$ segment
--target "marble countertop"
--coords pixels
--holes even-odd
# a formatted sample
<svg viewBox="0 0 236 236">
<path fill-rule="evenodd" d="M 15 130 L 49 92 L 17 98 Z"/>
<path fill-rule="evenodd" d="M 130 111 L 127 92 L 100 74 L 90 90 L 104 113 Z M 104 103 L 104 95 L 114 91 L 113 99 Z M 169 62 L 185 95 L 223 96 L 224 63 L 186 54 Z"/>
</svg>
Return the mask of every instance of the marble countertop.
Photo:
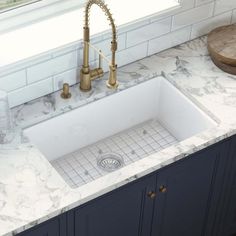
<svg viewBox="0 0 236 236">
<path fill-rule="evenodd" d="M 36 100 L 16 108 L 12 111 L 17 129 L 14 145 L 0 145 L 0 235 L 8 236 L 14 235 L 86 202 L 167 165 L 185 157 L 212 144 L 236 134 L 236 77 L 223 72 L 214 65 L 210 59 L 206 47 L 206 37 L 202 38 L 192 41 L 128 65 L 119 69 L 118 74 L 120 85 L 118 91 L 108 90 L 105 85 L 106 78 L 94 82 L 92 91 L 88 93 L 81 93 L 76 85 L 72 89 L 72 99 L 67 101 L 61 99 L 59 92 Z M 21 135 L 21 129 L 53 117 L 124 89 L 157 76 L 163 76 L 178 88 L 218 123 L 216 127 L 207 130 L 171 147 L 136 162 L 76 189 L 71 189 L 41 153 Z"/>
</svg>

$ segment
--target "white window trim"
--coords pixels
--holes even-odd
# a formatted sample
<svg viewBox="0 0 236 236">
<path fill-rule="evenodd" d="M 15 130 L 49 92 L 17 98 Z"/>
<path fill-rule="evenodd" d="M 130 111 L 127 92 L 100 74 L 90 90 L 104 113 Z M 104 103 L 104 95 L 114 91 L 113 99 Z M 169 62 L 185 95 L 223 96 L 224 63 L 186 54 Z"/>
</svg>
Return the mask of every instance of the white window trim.
<svg viewBox="0 0 236 236">
<path fill-rule="evenodd" d="M 0 13 L 0 33 L 4 33 L 15 29 L 27 25 L 34 23 L 46 18 L 64 13 L 70 10 L 83 7 L 86 0 L 39 0 L 32 3 L 28 3 L 21 5 L 8 9 L 2 10 Z"/>
</svg>

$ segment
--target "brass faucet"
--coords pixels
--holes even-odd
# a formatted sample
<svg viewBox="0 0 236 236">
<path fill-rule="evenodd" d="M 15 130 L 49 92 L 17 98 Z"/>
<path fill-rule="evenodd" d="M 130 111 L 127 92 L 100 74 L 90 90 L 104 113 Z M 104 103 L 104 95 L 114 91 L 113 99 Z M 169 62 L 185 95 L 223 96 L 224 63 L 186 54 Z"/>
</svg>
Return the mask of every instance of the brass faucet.
<svg viewBox="0 0 236 236">
<path fill-rule="evenodd" d="M 89 64 L 89 55 L 90 39 L 89 18 L 90 10 L 93 4 L 97 5 L 104 11 L 107 16 L 109 21 L 112 28 L 112 37 L 111 46 L 112 58 L 109 66 L 110 70 L 109 78 L 107 82 L 108 89 L 109 88 L 116 88 L 118 87 L 117 76 L 117 66 L 115 60 L 115 53 L 117 49 L 117 38 L 116 27 L 114 23 L 114 20 L 111 13 L 107 6 L 103 0 L 88 0 L 85 7 L 85 24 L 83 29 L 84 31 L 84 38 L 83 61 L 83 65 L 80 74 L 80 89 L 83 91 L 87 91 L 91 90 L 91 81 L 102 76 L 103 76 L 104 73 L 101 64 L 101 59 L 103 55 L 100 50 L 99 55 L 99 67 L 91 70 Z"/>
</svg>

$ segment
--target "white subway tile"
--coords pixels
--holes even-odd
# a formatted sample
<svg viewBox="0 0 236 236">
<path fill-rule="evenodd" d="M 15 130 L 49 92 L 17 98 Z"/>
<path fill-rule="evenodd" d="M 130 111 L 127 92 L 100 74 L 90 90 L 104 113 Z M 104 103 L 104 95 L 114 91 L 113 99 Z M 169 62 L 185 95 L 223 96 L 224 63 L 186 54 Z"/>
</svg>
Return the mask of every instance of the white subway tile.
<svg viewBox="0 0 236 236">
<path fill-rule="evenodd" d="M 180 3 L 179 6 L 176 6 L 170 9 L 165 10 L 161 12 L 159 12 L 152 17 L 150 18 L 150 22 L 154 22 L 158 20 L 160 20 L 164 18 L 167 18 L 168 16 L 172 16 L 184 11 L 188 10 L 194 7 L 195 5 L 195 0 L 175 0 L 175 1 Z M 163 0 L 157 0 L 160 1 L 165 1 Z M 215 0 L 210 0 L 213 1 Z"/>
<path fill-rule="evenodd" d="M 124 50 L 126 46 L 126 33 L 122 33 L 124 34 L 119 34 L 117 37 L 118 49 L 116 50 L 120 51 Z M 111 54 L 111 38 L 110 38 L 108 39 L 107 39 L 105 44 L 101 45 L 103 47 L 101 48 L 100 48 L 105 55 L 107 55 Z M 99 43 L 98 46 L 99 48 Z"/>
<path fill-rule="evenodd" d="M 180 0 L 181 5 L 182 7 L 181 6 L 181 11 L 182 11 L 193 8 L 194 6 L 195 0 Z"/>
<path fill-rule="evenodd" d="M 192 24 L 196 23 L 212 16 L 213 15 L 214 3 L 209 3 L 211 4 L 206 4 L 199 7 L 194 8 L 185 12 L 173 16 L 173 24 L 172 29 L 175 30 Z"/>
<path fill-rule="evenodd" d="M 26 71 L 24 70 L 20 70 L 22 71 L 15 72 L 8 75 L 6 75 L 2 77 L 0 77 L 0 90 L 4 90 L 8 92 L 22 87 L 26 85 Z"/>
<path fill-rule="evenodd" d="M 41 54 L 30 58 L 23 61 L 21 61 L 21 64 L 25 65 L 24 66 L 24 68 L 31 67 L 29 66 L 34 66 L 34 65 L 42 63 L 48 60 L 52 59 L 52 56 L 50 52 L 46 52 L 43 54 Z"/>
<path fill-rule="evenodd" d="M 119 52 L 117 53 L 116 58 L 118 67 L 124 66 L 125 65 L 143 58 L 147 56 L 147 47 L 148 43 L 146 42 L 142 44 L 140 44 L 135 46 Z"/>
<path fill-rule="evenodd" d="M 188 27 L 175 31 L 160 37 L 152 40 L 149 43 L 148 51 L 148 55 L 152 55 L 159 52 L 167 49 L 185 42 L 189 40 L 190 36 L 191 28 L 189 25 Z"/>
<path fill-rule="evenodd" d="M 80 41 L 76 42 L 74 42 L 70 44 L 66 45 L 65 46 L 58 49 L 53 50 L 52 53 L 52 57 L 54 58 L 70 53 L 78 49 L 78 48 Z"/>
<path fill-rule="evenodd" d="M 78 82 L 79 76 L 79 69 L 75 68 L 76 69 L 73 69 L 69 71 L 67 71 L 61 74 L 54 76 L 53 80 L 54 86 L 54 91 L 60 90 L 62 88 L 63 84 L 64 83 L 68 83 L 70 85 L 76 84 Z"/>
<path fill-rule="evenodd" d="M 221 13 L 223 12 L 230 11 L 236 8 L 236 0 L 216 0 L 215 3 L 215 10 L 214 14 L 216 15 Z"/>
<path fill-rule="evenodd" d="M 0 67 L 0 77 L 3 77 L 8 74 L 15 73 L 15 71 L 19 71 L 24 69 L 25 67 L 21 65 L 18 64 L 20 63 L 14 64 L 16 63 L 9 65 L 8 66 Z"/>
<path fill-rule="evenodd" d="M 107 38 L 104 38 L 104 37 L 103 33 L 99 33 L 101 34 L 92 35 L 90 38 L 90 42 L 94 44 L 103 40 Z M 109 32 L 109 37 L 111 34 L 111 32 Z"/>
<path fill-rule="evenodd" d="M 232 19 L 232 23 L 236 23 L 236 10 L 234 10 L 233 13 Z"/>
<path fill-rule="evenodd" d="M 145 20 L 139 20 L 138 22 L 127 24 L 124 26 L 119 27 L 119 25 L 117 29 L 119 34 L 122 33 L 131 31 L 149 24 L 149 20 L 147 19 L 143 19 Z M 108 35 L 107 35 L 103 37 L 108 37 Z"/>
<path fill-rule="evenodd" d="M 215 0 L 196 0 L 196 6 L 199 6 L 203 4 L 210 3 L 208 2 L 212 2 Z"/>
<path fill-rule="evenodd" d="M 107 56 L 111 54 L 111 38 L 110 38 L 103 41 L 99 42 L 93 45 L 98 49 L 101 50 L 104 55 Z M 121 51 L 125 49 L 126 45 L 126 34 L 122 34 L 117 37 L 118 47 L 118 51 Z M 90 49 L 90 61 L 94 61 L 94 60 L 98 59 L 98 53 L 96 52 L 92 49 Z"/>
<path fill-rule="evenodd" d="M 77 63 L 77 50 L 72 52 L 64 55 L 37 65 L 28 68 L 27 71 L 27 80 L 29 84 L 54 75 L 58 74 L 65 71 L 73 68 L 76 67 Z"/>
<path fill-rule="evenodd" d="M 52 79 L 53 78 L 48 78 L 48 79 L 41 81 L 37 83 L 32 84 L 23 88 L 16 90 L 13 91 L 8 94 L 10 107 L 14 107 L 22 104 L 37 98 L 51 93 L 53 92 Z"/>
<path fill-rule="evenodd" d="M 43 54 L 39 55 L 29 58 L 25 60 L 18 61 L 12 64 L 8 64 L 7 66 L 0 67 L 0 76 L 4 76 L 6 74 L 14 73 L 16 71 L 24 70 L 24 69 L 34 65 L 37 64 L 42 63 L 46 61 L 51 59 L 52 57 L 50 53 L 46 52 Z"/>
<path fill-rule="evenodd" d="M 146 26 L 144 26 L 135 30 L 131 31 L 127 33 L 127 47 L 130 47 L 146 41 L 157 37 L 167 33 L 170 32 L 171 24 L 171 17 L 168 17 L 168 18 L 155 22 L 152 23 Z"/>
<path fill-rule="evenodd" d="M 226 12 L 226 13 L 219 15 L 209 19 L 203 21 L 199 23 L 192 26 L 191 40 L 192 39 L 193 39 L 206 34 L 208 33 L 215 28 L 225 25 L 230 24 L 231 18 L 231 12 Z"/>
<path fill-rule="evenodd" d="M 126 49 L 122 51 L 117 52 L 116 57 L 116 61 L 118 68 L 133 62 L 141 59 L 147 56 L 147 49 L 148 43 L 146 42 L 141 44 L 140 44 L 130 48 Z M 103 64 L 103 68 L 104 72 L 108 72 L 109 70 L 109 66 L 105 61 Z M 96 66 L 98 63 L 98 61 L 95 61 L 91 63 L 91 66 Z M 110 59 L 111 59 L 109 55 L 108 57 Z"/>
</svg>

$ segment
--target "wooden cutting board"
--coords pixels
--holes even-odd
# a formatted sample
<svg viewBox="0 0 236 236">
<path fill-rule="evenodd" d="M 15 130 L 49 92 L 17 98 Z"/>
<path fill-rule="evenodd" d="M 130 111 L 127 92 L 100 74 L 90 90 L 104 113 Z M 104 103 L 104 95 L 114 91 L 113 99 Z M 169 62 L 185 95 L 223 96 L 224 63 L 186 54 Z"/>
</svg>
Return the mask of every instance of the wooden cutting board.
<svg viewBox="0 0 236 236">
<path fill-rule="evenodd" d="M 208 50 L 213 60 L 219 62 L 219 64 L 223 63 L 224 64 L 236 67 L 236 24 L 232 24 L 234 25 L 230 25 L 221 27 L 215 29 L 211 32 L 209 33 L 208 38 L 207 44 L 208 46 Z"/>
<path fill-rule="evenodd" d="M 220 61 L 219 61 L 213 57 L 211 58 L 215 65 L 225 72 L 229 73 L 230 74 L 236 75 L 236 67 L 234 66 L 229 65 L 225 64 Z"/>
</svg>

